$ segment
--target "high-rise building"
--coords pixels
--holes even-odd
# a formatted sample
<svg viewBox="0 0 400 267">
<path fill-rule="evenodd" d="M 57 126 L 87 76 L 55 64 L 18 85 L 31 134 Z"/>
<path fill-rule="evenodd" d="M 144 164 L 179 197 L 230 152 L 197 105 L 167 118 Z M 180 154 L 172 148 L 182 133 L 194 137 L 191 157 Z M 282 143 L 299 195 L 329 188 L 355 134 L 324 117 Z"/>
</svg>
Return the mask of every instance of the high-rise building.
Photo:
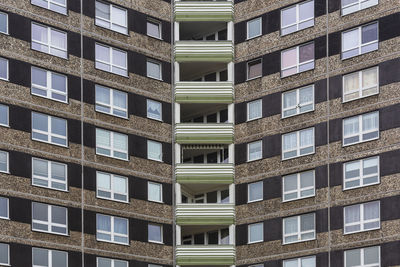
<svg viewBox="0 0 400 267">
<path fill-rule="evenodd" d="M 398 0 L 95 0 L 0 0 L 0 266 L 25 267 L 200 267 L 223 266 L 283 267 L 400 267 L 400 4 Z"/>
</svg>

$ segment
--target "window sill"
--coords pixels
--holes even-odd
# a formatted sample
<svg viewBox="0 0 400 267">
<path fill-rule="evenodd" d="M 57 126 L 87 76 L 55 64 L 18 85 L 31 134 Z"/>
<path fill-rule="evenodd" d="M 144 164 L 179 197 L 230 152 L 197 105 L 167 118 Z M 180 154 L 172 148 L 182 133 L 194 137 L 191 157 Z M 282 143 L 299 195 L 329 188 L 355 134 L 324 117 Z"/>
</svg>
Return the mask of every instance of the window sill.
<svg viewBox="0 0 400 267">
<path fill-rule="evenodd" d="M 358 188 L 363 188 L 371 186 L 378 185 L 380 184 L 380 177 L 378 174 L 378 177 L 379 181 L 375 183 L 370 183 L 372 184 L 358 186 L 349 188 L 344 188 L 342 185 L 342 190 L 343 192 L 351 190 L 360 189 Z"/>
<path fill-rule="evenodd" d="M 316 237 L 315 237 L 311 239 L 309 239 L 296 241 L 288 243 L 286 243 L 282 242 L 283 247 L 284 245 L 288 245 L 300 243 L 309 241 L 313 241 L 316 240 Z"/>
<path fill-rule="evenodd" d="M 282 158 L 281 161 L 284 161 L 298 158 L 306 156 L 315 154 L 316 152 L 315 153 L 315 148 L 314 146 L 314 151 L 310 153 L 302 155 L 294 156 L 296 157 L 286 158 L 287 159 Z"/>
<path fill-rule="evenodd" d="M 369 231 L 380 230 L 381 228 L 380 224 L 379 227 L 366 230 L 365 230 L 350 232 L 347 233 L 345 232 L 344 231 L 343 229 L 343 235 L 348 235 L 353 234 L 367 232 Z"/>
<path fill-rule="evenodd" d="M 126 246 L 130 246 L 129 242 L 127 243 L 113 242 L 113 241 L 98 239 L 96 237 L 96 241 L 101 242 L 103 242 L 113 244 L 121 245 Z"/>
<path fill-rule="evenodd" d="M 156 121 L 160 122 L 164 122 L 163 121 L 162 119 L 158 119 L 146 116 L 146 118 Z"/>
<path fill-rule="evenodd" d="M 286 76 L 282 76 L 282 75 L 281 73 L 281 77 L 280 78 L 282 79 L 290 77 L 303 73 L 310 71 L 316 70 L 315 69 L 315 65 L 314 68 L 306 70 L 292 74 Z M 315 58 L 314 60 L 314 65 L 315 63 Z M 280 72 L 282 73 L 282 71 Z"/>
<path fill-rule="evenodd" d="M 162 204 L 166 204 L 162 201 L 150 200 L 148 199 L 149 202 L 157 203 Z"/>
<path fill-rule="evenodd" d="M 65 13 L 58 12 L 51 9 L 42 7 L 43 6 L 36 5 L 32 3 L 31 3 L 33 6 L 46 10 L 53 12 L 57 14 L 64 15 L 64 16 L 68 16 L 68 11 L 65 12 Z M 65 8 L 68 10 L 67 7 Z"/>
<path fill-rule="evenodd" d="M 305 199 L 312 198 L 316 196 L 315 193 L 315 192 L 314 190 L 314 194 L 309 196 L 297 198 L 296 199 L 284 200 L 282 198 L 282 203 L 287 203 L 291 202 Z"/>
<path fill-rule="evenodd" d="M 246 82 L 252 81 L 253 80 L 258 79 L 264 77 L 261 75 L 259 76 L 258 76 L 251 78 L 246 78 Z"/>
<path fill-rule="evenodd" d="M 67 99 L 67 101 L 63 101 L 51 98 L 45 97 L 44 96 L 32 93 L 32 87 L 31 89 L 31 95 L 37 97 L 39 97 L 45 99 L 51 100 L 56 102 L 63 103 L 68 105 L 69 103 Z M 66 96 L 68 100 L 68 92 L 66 92 Z"/>
<path fill-rule="evenodd" d="M 261 116 L 259 117 L 245 120 L 247 121 L 245 122 L 251 122 L 256 120 L 264 118 Z"/>
<path fill-rule="evenodd" d="M 264 200 L 265 199 L 256 199 L 258 200 L 253 200 L 249 201 L 249 199 L 247 202 L 248 204 L 253 203 L 260 202 Z"/>
<path fill-rule="evenodd" d="M 63 59 L 68 61 L 69 59 L 68 48 L 67 51 L 67 56 L 65 57 L 57 56 L 50 53 L 48 53 L 38 50 L 32 48 L 32 47 L 31 45 L 31 50 L 39 53 L 47 55 L 61 59 Z"/>
<path fill-rule="evenodd" d="M 67 234 L 57 233 L 48 231 L 44 231 L 40 230 L 32 229 L 33 232 L 43 233 L 50 234 L 54 235 L 61 236 L 69 237 L 71 235 Z"/>
<path fill-rule="evenodd" d="M 95 70 L 96 70 L 109 74 L 115 75 L 119 77 L 123 77 L 129 79 L 129 72 L 127 68 L 127 74 L 125 75 L 115 73 L 110 71 L 105 71 L 107 70 L 100 69 L 95 66 L 95 68 L 94 66 Z M 96 66 L 96 61 L 95 59 L 94 63 Z"/>
<path fill-rule="evenodd" d="M 251 159 L 247 159 L 246 162 L 248 163 L 261 160 L 264 158 L 260 157 L 262 158 L 253 159 L 249 160 Z"/>
<path fill-rule="evenodd" d="M 30 138 L 34 141 L 38 141 L 36 142 L 44 143 L 60 147 L 67 148 L 68 148 L 68 142 L 67 140 L 67 145 L 62 145 L 49 142 L 48 142 L 38 139 Z"/>
<path fill-rule="evenodd" d="M 96 194 L 96 198 L 108 201 L 116 202 L 120 203 L 129 204 L 129 201 L 125 201 L 119 200 L 108 198 L 101 197 Z"/>
<path fill-rule="evenodd" d="M 116 115 L 109 113 L 105 113 L 107 112 L 100 111 L 95 108 L 95 111 L 102 114 L 108 115 L 113 117 L 120 118 L 125 120 L 129 120 L 129 117 L 125 117 Z M 127 112 L 128 114 L 128 109 Z"/>
<path fill-rule="evenodd" d="M 257 240 L 259 241 L 255 241 L 249 242 L 248 240 L 247 244 L 250 245 L 264 242 L 264 240 Z"/>
<path fill-rule="evenodd" d="M 379 84 L 377 87 L 378 92 L 370 95 L 364 96 L 363 96 L 356 98 L 345 101 L 343 97 L 342 98 L 342 104 L 349 103 L 354 101 L 363 99 L 373 96 L 379 95 L 380 91 L 379 88 Z"/>
<path fill-rule="evenodd" d="M 348 147 L 354 145 L 365 143 L 372 141 L 378 140 L 380 137 L 380 132 L 378 129 L 378 137 L 376 138 L 371 139 L 363 141 L 356 142 L 356 143 L 347 144 L 343 144 L 343 140 L 342 142 L 342 146 L 343 148 Z"/>
<path fill-rule="evenodd" d="M 294 117 L 305 114 L 310 113 L 315 111 L 315 106 L 314 104 L 314 108 L 311 110 L 304 112 L 292 115 L 291 115 L 284 117 L 283 118 L 283 114 L 281 111 L 282 116 L 281 117 L 282 120 Z"/>
<path fill-rule="evenodd" d="M 107 155 L 103 154 L 100 154 L 96 152 L 95 154 L 99 156 L 106 157 L 106 158 L 110 158 L 123 161 L 129 162 L 129 154 L 127 159 L 124 159 L 120 158 Z"/>
<path fill-rule="evenodd" d="M 129 31 L 127 27 L 127 32 L 125 33 L 113 30 L 114 29 L 104 27 L 97 24 L 96 23 L 96 22 L 94 23 L 95 25 L 96 26 L 100 28 L 108 30 L 112 32 L 116 33 L 129 37 L 130 35 L 129 36 Z M 95 18 L 94 18 L 95 20 L 97 19 Z"/>
<path fill-rule="evenodd" d="M 43 188 L 51 190 L 60 192 L 69 193 L 69 192 L 68 188 L 67 190 L 57 189 L 49 187 L 42 186 L 38 185 L 32 183 L 31 185 L 35 187 Z"/>
<path fill-rule="evenodd" d="M 261 37 L 263 35 L 261 33 L 255 36 L 249 37 L 247 35 L 245 41 L 248 41 L 254 39 L 258 37 Z"/>
<path fill-rule="evenodd" d="M 156 241 L 148 240 L 149 244 L 150 243 L 161 245 L 164 245 L 164 242 Z"/>
<path fill-rule="evenodd" d="M 156 39 L 161 41 L 165 41 L 161 38 L 163 37 L 159 37 L 151 35 L 150 35 L 146 33 L 146 36 Z"/>
</svg>

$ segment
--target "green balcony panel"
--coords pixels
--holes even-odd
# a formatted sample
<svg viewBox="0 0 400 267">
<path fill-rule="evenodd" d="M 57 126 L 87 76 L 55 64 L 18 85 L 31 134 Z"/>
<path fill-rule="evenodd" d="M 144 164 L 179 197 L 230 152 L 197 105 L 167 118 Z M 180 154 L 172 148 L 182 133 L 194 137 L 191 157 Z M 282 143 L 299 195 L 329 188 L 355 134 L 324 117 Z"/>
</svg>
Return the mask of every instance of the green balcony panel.
<svg viewBox="0 0 400 267">
<path fill-rule="evenodd" d="M 176 264 L 181 266 L 194 265 L 234 265 L 235 259 L 235 247 L 232 245 L 180 245 L 176 247 Z"/>
<path fill-rule="evenodd" d="M 205 2 L 197 1 L 176 1 L 174 10 L 175 14 L 175 20 L 178 21 L 232 21 L 233 17 L 233 1 L 209 1 Z"/>
<path fill-rule="evenodd" d="M 175 98 L 176 102 L 181 103 L 226 103 L 228 104 L 233 102 L 233 82 L 176 82 L 175 94 Z"/>
<path fill-rule="evenodd" d="M 179 164 L 176 164 L 176 170 L 175 168 L 177 182 L 183 184 L 229 184 L 233 183 L 234 172 L 234 168 L 233 164 L 228 163 L 214 164 L 198 164 L 183 163 Z"/>
<path fill-rule="evenodd" d="M 233 50 L 234 50 L 232 41 L 177 41 L 174 48 L 175 50 L 175 60 L 178 62 L 223 62 L 227 63 L 233 61 Z"/>
<path fill-rule="evenodd" d="M 176 221 L 178 225 L 230 225 L 234 223 L 234 219 L 235 209 L 233 204 L 226 204 L 204 203 L 198 203 L 194 204 L 177 204 L 176 211 Z"/>
<path fill-rule="evenodd" d="M 233 143 L 233 124 L 229 123 L 178 123 L 175 128 L 176 142 L 180 144 L 229 144 Z"/>
</svg>

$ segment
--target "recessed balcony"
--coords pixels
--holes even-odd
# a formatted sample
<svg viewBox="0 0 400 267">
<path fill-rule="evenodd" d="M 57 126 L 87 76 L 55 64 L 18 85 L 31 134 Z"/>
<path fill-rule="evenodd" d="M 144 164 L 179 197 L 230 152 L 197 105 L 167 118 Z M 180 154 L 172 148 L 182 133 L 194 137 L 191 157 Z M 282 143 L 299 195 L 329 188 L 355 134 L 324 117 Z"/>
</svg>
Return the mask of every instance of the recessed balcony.
<svg viewBox="0 0 400 267">
<path fill-rule="evenodd" d="M 196 265 L 234 265 L 235 257 L 235 249 L 234 245 L 178 245 L 176 248 L 176 264 L 181 266 Z"/>
<path fill-rule="evenodd" d="M 233 204 L 227 204 L 205 203 L 197 203 L 193 204 L 177 204 L 176 211 L 176 221 L 178 225 L 229 225 L 234 223 L 234 219 L 235 209 Z"/>
<path fill-rule="evenodd" d="M 175 127 L 175 131 L 176 141 L 179 144 L 229 144 L 233 143 L 233 124 L 229 123 L 177 123 Z"/>
<path fill-rule="evenodd" d="M 209 164 L 199 164 L 181 163 L 176 165 L 176 178 L 178 183 L 185 184 L 229 184 L 233 183 L 234 169 L 233 164 L 229 163 Z"/>
<path fill-rule="evenodd" d="M 233 1 L 175 1 L 175 10 L 174 8 L 175 16 L 175 20 L 180 22 L 183 21 L 231 21 L 233 18 Z"/>
<path fill-rule="evenodd" d="M 198 81 L 194 82 L 176 82 L 175 97 L 176 102 L 181 103 L 232 103 L 233 99 L 233 86 L 232 82 L 205 82 Z"/>
<path fill-rule="evenodd" d="M 175 44 L 175 60 L 178 62 L 223 62 L 227 63 L 233 61 L 233 55 L 234 47 L 232 41 L 177 41 Z"/>
</svg>

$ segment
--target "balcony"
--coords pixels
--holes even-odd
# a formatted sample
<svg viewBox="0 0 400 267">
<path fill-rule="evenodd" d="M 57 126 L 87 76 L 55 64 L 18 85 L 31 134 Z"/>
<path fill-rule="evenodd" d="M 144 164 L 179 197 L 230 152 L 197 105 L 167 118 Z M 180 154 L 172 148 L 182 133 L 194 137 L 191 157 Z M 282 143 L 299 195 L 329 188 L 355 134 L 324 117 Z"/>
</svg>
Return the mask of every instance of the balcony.
<svg viewBox="0 0 400 267">
<path fill-rule="evenodd" d="M 180 144 L 229 144 L 233 143 L 233 124 L 229 123 L 178 123 L 175 128 L 176 142 Z"/>
<path fill-rule="evenodd" d="M 232 41 L 177 41 L 175 44 L 175 60 L 178 62 L 223 62 L 227 63 L 233 61 L 233 52 L 234 50 Z"/>
<path fill-rule="evenodd" d="M 176 221 L 178 225 L 229 225 L 234 223 L 234 219 L 235 209 L 233 204 L 216 204 L 212 203 L 204 204 L 197 203 L 195 204 L 178 204 L 176 210 Z"/>
<path fill-rule="evenodd" d="M 233 164 L 225 163 L 218 164 L 176 164 L 176 178 L 178 183 L 185 184 L 229 184 L 233 183 L 234 169 Z"/>
<path fill-rule="evenodd" d="M 233 18 L 233 5 L 232 1 L 175 1 L 175 20 L 178 21 L 231 21 Z"/>
<path fill-rule="evenodd" d="M 234 245 L 178 245 L 176 249 L 176 264 L 181 266 L 194 265 L 234 265 L 235 257 L 235 250 Z"/>
<path fill-rule="evenodd" d="M 232 82 L 176 82 L 175 96 L 176 102 L 181 103 L 228 103 L 228 104 L 233 102 L 233 86 Z"/>
</svg>

